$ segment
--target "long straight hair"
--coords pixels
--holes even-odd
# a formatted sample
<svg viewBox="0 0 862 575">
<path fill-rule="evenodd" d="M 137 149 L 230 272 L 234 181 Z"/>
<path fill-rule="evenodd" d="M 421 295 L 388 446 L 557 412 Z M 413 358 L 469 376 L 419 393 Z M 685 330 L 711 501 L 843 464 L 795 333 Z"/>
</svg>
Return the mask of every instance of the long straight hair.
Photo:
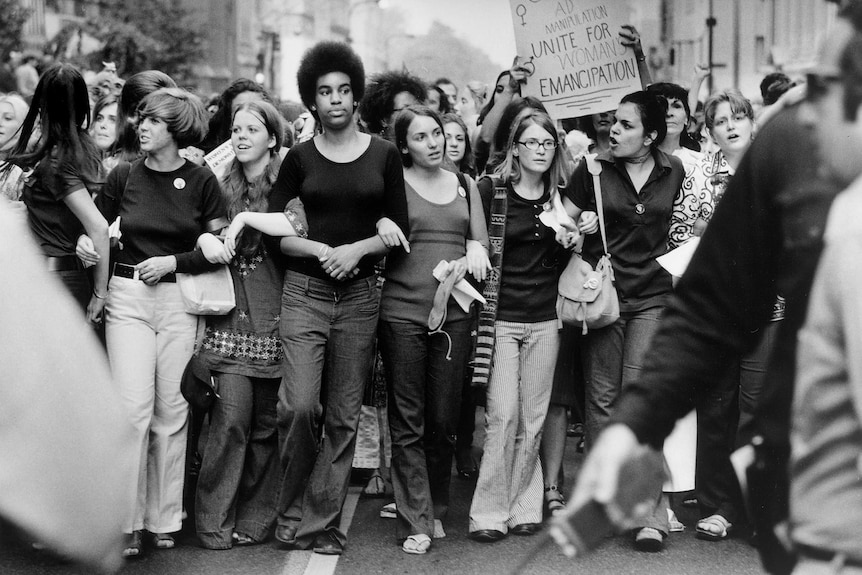
<svg viewBox="0 0 862 575">
<path fill-rule="evenodd" d="M 52 66 L 45 71 L 37 84 L 30 107 L 21 127 L 19 140 L 7 159 L 8 163 L 2 170 L 7 172 L 13 164 L 28 170 L 38 164 L 40 177 L 47 178 L 46 186 L 59 186 L 58 175 L 64 166 L 73 166 L 88 189 L 101 183 L 100 164 L 101 153 L 84 127 L 90 124 L 89 92 L 83 77 L 75 67 L 68 64 L 60 63 Z M 28 152 L 28 144 L 35 129 L 37 118 L 40 122 L 41 134 L 39 141 L 32 150 Z M 47 157 L 52 157 L 52 162 L 41 162 Z"/>
<path fill-rule="evenodd" d="M 269 136 L 275 137 L 275 146 L 270 149 L 270 161 L 261 175 L 251 183 L 246 179 L 242 164 L 235 158 L 221 182 L 221 189 L 228 207 L 228 215 L 231 220 L 238 214 L 245 211 L 254 212 L 267 212 L 269 195 L 276 180 L 282 160 L 279 153 L 283 140 L 283 124 L 281 116 L 273 105 L 265 101 L 253 101 L 242 105 L 234 113 L 230 123 L 239 111 L 246 111 L 254 115 L 262 122 Z M 240 234 L 237 252 L 246 257 L 253 257 L 260 247 L 262 233 L 246 226 Z"/>
<path fill-rule="evenodd" d="M 560 139 L 554 123 L 546 113 L 530 108 L 526 108 L 517 115 L 512 123 L 505 149 L 505 155 L 503 160 L 494 172 L 503 182 L 517 183 L 521 177 L 521 168 L 519 158 L 514 155 L 514 150 L 524 131 L 531 125 L 536 125 L 547 131 L 557 144 L 550 167 L 543 176 L 546 189 L 549 189 L 552 195 L 557 192 L 557 188 L 567 184 L 567 176 L 564 163 L 561 158 L 561 154 L 566 152 L 560 147 Z"/>
</svg>

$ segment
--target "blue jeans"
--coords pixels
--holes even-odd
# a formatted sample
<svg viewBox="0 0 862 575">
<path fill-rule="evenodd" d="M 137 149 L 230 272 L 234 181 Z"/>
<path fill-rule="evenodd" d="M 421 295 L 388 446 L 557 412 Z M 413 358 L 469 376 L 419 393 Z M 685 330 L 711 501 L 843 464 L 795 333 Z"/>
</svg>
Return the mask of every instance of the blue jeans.
<svg viewBox="0 0 862 575">
<path fill-rule="evenodd" d="M 650 343 L 658 327 L 663 307 L 654 307 L 639 312 L 623 313 L 615 323 L 604 328 L 590 331 L 585 338 L 584 369 L 586 392 L 585 427 L 585 442 L 589 450 L 598 434 L 607 424 L 615 402 L 624 387 L 638 378 Z M 665 495 L 656 493 L 656 506 L 651 516 L 645 517 L 639 527 L 652 527 L 667 535 L 669 529 L 667 513 L 668 501 Z"/>
<path fill-rule="evenodd" d="M 590 331 L 584 339 L 584 369 L 586 402 L 585 413 L 586 447 L 590 447 L 599 433 L 607 424 L 613 407 L 623 387 L 637 379 L 647 350 L 658 325 L 662 307 L 654 307 L 640 312 L 622 313 L 619 319 L 613 324 L 604 328 Z"/>
<path fill-rule="evenodd" d="M 285 367 L 278 403 L 278 422 L 282 472 L 278 505 L 278 525 L 298 526 L 297 543 L 299 547 L 309 547 L 317 535 L 329 530 L 344 545 L 347 537 L 339 528 L 340 513 L 347 493 L 360 410 L 365 386 L 371 372 L 378 315 L 379 293 L 374 276 L 344 283 L 321 280 L 288 270 L 285 275 L 280 325 L 280 334 L 285 352 Z"/>
<path fill-rule="evenodd" d="M 444 334 L 429 335 L 427 326 L 404 322 L 381 321 L 379 331 L 380 345 L 388 382 L 388 410 L 392 444 L 392 480 L 398 513 L 396 535 L 399 540 L 415 534 L 433 535 L 433 519 L 443 519 L 448 509 L 451 471 L 460 406 L 463 376 L 471 349 L 470 318 L 445 324 L 445 330 L 451 339 L 451 354 L 448 360 L 449 342 Z"/>
<path fill-rule="evenodd" d="M 259 542 L 265 540 L 275 517 L 275 508 L 278 485 L 279 469 L 276 411 L 280 378 L 257 378 L 234 374 L 216 373 L 216 385 L 220 398 L 216 400 L 210 413 L 210 423 L 197 486 L 195 511 L 196 529 L 202 546 L 212 549 L 229 549 L 232 545 L 232 535 L 234 531 L 247 535 Z"/>
</svg>

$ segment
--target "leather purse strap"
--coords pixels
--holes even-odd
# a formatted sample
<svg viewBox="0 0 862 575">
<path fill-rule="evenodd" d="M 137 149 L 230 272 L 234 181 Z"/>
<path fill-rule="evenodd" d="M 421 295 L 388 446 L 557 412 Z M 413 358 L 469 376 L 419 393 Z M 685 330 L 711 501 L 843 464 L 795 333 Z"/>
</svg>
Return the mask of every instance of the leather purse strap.
<svg viewBox="0 0 862 575">
<path fill-rule="evenodd" d="M 585 157 L 587 163 L 587 168 L 593 177 L 595 197 L 596 201 L 600 232 L 605 254 L 609 256 L 606 237 L 605 224 L 603 212 L 602 193 L 601 188 L 600 175 L 602 170 L 601 165 L 596 159 L 596 154 L 590 154 Z"/>
</svg>

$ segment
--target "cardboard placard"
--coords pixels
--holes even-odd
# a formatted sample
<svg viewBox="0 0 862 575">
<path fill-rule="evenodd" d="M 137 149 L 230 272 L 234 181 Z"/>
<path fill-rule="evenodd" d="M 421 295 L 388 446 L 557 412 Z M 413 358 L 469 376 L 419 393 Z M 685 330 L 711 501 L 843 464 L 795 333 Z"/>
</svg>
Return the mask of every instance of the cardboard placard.
<svg viewBox="0 0 862 575">
<path fill-rule="evenodd" d="M 521 93 L 540 99 L 554 119 L 572 118 L 615 109 L 623 95 L 642 89 L 634 51 L 621 44 L 619 33 L 623 24 L 629 23 L 628 0 L 510 0 L 518 54 L 531 74 Z"/>
</svg>

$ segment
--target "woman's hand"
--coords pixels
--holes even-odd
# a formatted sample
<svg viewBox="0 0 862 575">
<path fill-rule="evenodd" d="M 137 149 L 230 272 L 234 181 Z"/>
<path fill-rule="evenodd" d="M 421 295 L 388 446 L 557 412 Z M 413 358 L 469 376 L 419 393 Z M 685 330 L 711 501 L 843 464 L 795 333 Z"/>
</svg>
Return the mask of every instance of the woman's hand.
<svg viewBox="0 0 862 575">
<path fill-rule="evenodd" d="M 491 269 L 491 264 L 489 258 L 487 249 L 479 242 L 474 240 L 467 240 L 466 245 L 466 270 L 478 281 L 484 281 Z"/>
<path fill-rule="evenodd" d="M 708 66 L 701 64 L 696 64 L 694 69 L 693 76 L 693 80 L 699 84 L 703 82 L 703 80 L 711 74 L 711 70 Z"/>
<path fill-rule="evenodd" d="M 579 228 L 569 217 L 566 221 L 560 222 L 561 226 L 557 231 L 555 235 L 555 240 L 562 246 L 567 249 L 571 249 L 575 246 L 581 235 Z"/>
<path fill-rule="evenodd" d="M 100 256 L 96 250 L 93 242 L 91 238 L 85 234 L 81 234 L 78 238 L 76 245 L 75 253 L 86 269 L 96 265 L 100 259 Z"/>
<path fill-rule="evenodd" d="M 228 264 L 231 260 L 233 254 L 228 251 L 223 243 L 217 237 L 210 233 L 204 233 L 197 239 L 197 244 L 209 263 Z"/>
<path fill-rule="evenodd" d="M 643 52 L 640 35 L 634 25 L 626 24 L 621 26 L 622 29 L 619 34 L 621 44 L 627 47 L 632 47 L 636 56 L 643 57 Z"/>
<path fill-rule="evenodd" d="M 224 245 L 228 253 L 232 258 L 236 252 L 236 245 L 238 236 L 244 228 L 246 224 L 244 212 L 240 212 L 234 217 L 224 235 Z"/>
<path fill-rule="evenodd" d="M 443 276 L 445 280 L 450 274 L 454 274 L 456 284 L 459 281 L 464 278 L 467 272 L 467 267 L 462 258 L 457 260 L 453 260 L 448 263 L 447 269 Z"/>
<path fill-rule="evenodd" d="M 597 212 L 585 211 L 580 214 L 577 224 L 577 227 L 580 232 L 584 234 L 591 234 L 596 233 L 599 229 L 599 222 Z"/>
<path fill-rule="evenodd" d="M 358 271 L 358 264 L 362 257 L 366 255 L 363 249 L 355 244 L 347 244 L 324 251 L 319 258 L 322 267 L 332 278 L 340 281 L 346 279 L 352 278 Z"/>
<path fill-rule="evenodd" d="M 99 324 L 102 320 L 102 316 L 106 301 L 107 295 L 104 297 L 97 297 L 94 292 L 91 296 L 87 309 L 87 319 L 94 324 Z"/>
<path fill-rule="evenodd" d="M 509 88 L 511 92 L 520 94 L 521 85 L 526 84 L 531 71 L 525 66 L 526 60 L 522 61 L 520 57 L 516 55 L 509 70 Z"/>
<path fill-rule="evenodd" d="M 410 247 L 407 239 L 398 225 L 393 221 L 387 217 L 383 217 L 376 223 L 377 233 L 387 248 L 393 248 L 400 245 L 403 246 L 406 252 L 410 254 Z"/>
<path fill-rule="evenodd" d="M 176 271 L 177 264 L 175 256 L 158 256 L 149 258 L 134 266 L 139 273 L 139 278 L 148 285 L 155 285 L 165 275 Z"/>
</svg>

